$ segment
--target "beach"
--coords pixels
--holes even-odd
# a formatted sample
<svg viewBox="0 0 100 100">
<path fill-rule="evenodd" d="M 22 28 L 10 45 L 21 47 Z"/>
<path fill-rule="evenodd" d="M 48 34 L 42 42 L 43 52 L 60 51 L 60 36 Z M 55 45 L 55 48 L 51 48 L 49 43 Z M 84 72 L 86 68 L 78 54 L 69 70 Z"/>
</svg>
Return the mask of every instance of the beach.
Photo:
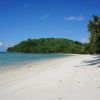
<svg viewBox="0 0 100 100">
<path fill-rule="evenodd" d="M 100 100 L 100 56 L 98 55 L 81 55 L 77 54 L 77 55 L 67 57 L 63 57 L 59 58 L 46 60 L 36 63 L 30 63 L 22 65 L 20 65 L 24 67 L 15 68 L 13 69 L 9 69 L 5 71 L 0 71 L 0 100 Z"/>
</svg>

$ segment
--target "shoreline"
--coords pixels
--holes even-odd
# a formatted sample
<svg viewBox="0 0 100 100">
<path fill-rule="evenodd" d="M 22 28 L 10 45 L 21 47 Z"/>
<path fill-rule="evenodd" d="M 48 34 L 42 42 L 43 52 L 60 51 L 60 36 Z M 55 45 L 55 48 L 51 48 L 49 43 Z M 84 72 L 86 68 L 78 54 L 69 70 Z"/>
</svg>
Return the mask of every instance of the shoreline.
<svg viewBox="0 0 100 100">
<path fill-rule="evenodd" d="M 45 62 L 54 60 L 59 59 L 66 58 L 72 56 L 76 56 L 72 54 L 64 54 L 67 56 L 59 57 L 51 58 L 39 60 L 31 61 L 33 60 L 29 61 L 25 62 L 25 60 L 23 63 L 15 64 L 7 65 L 9 66 L 8 68 L 6 64 L 5 66 L 4 64 L 4 69 L 3 66 L 1 69 L 0 67 L 0 72 L 3 72 L 9 70 L 9 71 L 12 70 L 22 69 L 27 67 L 31 67 L 32 64 L 34 66 L 40 64 L 41 63 L 45 63 Z"/>
<path fill-rule="evenodd" d="M 24 66 L 17 69 L 15 69 L 9 70 L 5 72 L 1 72 L 0 75 L 0 99 L 3 100 L 62 100 L 99 100 L 100 98 L 100 94 L 99 96 L 100 91 L 99 86 L 100 88 L 100 71 L 99 67 L 100 65 L 99 61 L 100 57 L 99 55 L 76 55 L 74 56 L 65 57 L 60 58 L 52 59 L 36 63 L 31 63 L 27 65 L 22 65 Z M 98 61 L 97 63 L 95 62 Z"/>
<path fill-rule="evenodd" d="M 60 56 L 56 57 L 57 56 L 49 58 L 48 56 L 48 58 L 38 59 L 33 59 L 24 61 L 24 60 L 20 62 L 21 61 L 10 64 L 0 65 L 0 71 L 3 70 L 10 69 L 14 69 L 14 66 L 19 67 L 20 66 L 24 66 L 30 64 L 31 63 L 35 64 L 33 63 L 38 63 L 43 62 L 49 60 L 62 58 L 74 55 L 72 54 L 62 54 L 60 58 Z M 28 53 L 17 53 L 20 54 L 30 54 Z M 56 53 L 53 55 L 58 54 L 58 55 L 62 53 Z M 41 53 L 41 54 L 45 55 L 42 53 Z M 12 54 L 14 54 L 13 52 Z M 16 54 L 16 53 L 15 52 L 15 54 Z M 52 53 L 51 52 L 51 54 L 52 54 Z M 33 56 L 34 56 L 34 55 L 33 54 Z M 8 58 L 8 60 L 9 60 L 9 59 Z M 2 68 L 2 66 L 3 66 L 3 67 Z"/>
</svg>

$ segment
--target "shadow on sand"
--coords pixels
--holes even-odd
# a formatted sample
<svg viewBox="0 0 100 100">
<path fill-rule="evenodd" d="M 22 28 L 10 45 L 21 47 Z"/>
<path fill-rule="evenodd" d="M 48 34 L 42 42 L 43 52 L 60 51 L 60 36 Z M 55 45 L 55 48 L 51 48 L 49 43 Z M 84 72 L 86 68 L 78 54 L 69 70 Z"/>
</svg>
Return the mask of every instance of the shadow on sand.
<svg viewBox="0 0 100 100">
<path fill-rule="evenodd" d="M 93 57 L 93 59 L 92 60 L 88 60 L 82 61 L 82 66 L 88 66 L 91 65 L 89 66 L 96 65 L 98 66 L 96 67 L 100 67 L 100 55 Z M 76 66 L 74 67 L 78 67 L 80 66 Z"/>
</svg>

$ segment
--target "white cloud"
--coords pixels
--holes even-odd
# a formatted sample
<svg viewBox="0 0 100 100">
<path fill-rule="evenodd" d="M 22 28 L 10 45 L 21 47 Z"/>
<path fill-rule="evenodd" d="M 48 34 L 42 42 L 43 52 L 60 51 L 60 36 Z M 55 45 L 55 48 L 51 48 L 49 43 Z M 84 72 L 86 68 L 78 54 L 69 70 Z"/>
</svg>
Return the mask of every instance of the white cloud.
<svg viewBox="0 0 100 100">
<path fill-rule="evenodd" d="M 0 40 L 0 51 L 6 51 L 7 48 L 15 45 L 13 44 L 15 43 L 8 44 L 4 42 L 1 42 Z"/>
<path fill-rule="evenodd" d="M 24 8 L 26 8 L 30 7 L 30 4 L 24 4 Z"/>
<path fill-rule="evenodd" d="M 3 42 L 0 41 L 0 47 L 3 46 Z"/>
<path fill-rule="evenodd" d="M 64 17 L 64 20 L 68 20 L 68 21 L 72 20 L 76 20 L 77 18 L 75 16 L 71 16 L 69 17 Z"/>
<path fill-rule="evenodd" d="M 46 14 L 42 16 L 41 19 L 46 20 L 48 19 L 50 15 L 48 14 Z"/>
<path fill-rule="evenodd" d="M 81 16 L 78 17 L 78 20 L 81 21 L 85 19 L 85 17 L 81 15 Z"/>
<path fill-rule="evenodd" d="M 79 17 L 75 16 L 64 17 L 64 20 L 71 21 L 82 21 L 86 18 L 82 15 L 78 16 Z"/>
<path fill-rule="evenodd" d="M 4 43 L 0 41 L 0 51 L 6 51 L 6 49 Z"/>
</svg>

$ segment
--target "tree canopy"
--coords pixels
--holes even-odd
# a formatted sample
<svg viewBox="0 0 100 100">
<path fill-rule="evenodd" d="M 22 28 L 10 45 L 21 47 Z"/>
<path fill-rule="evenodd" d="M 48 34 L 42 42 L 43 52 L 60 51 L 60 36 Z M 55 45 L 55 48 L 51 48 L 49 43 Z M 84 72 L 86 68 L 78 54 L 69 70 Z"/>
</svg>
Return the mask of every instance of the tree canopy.
<svg viewBox="0 0 100 100">
<path fill-rule="evenodd" d="M 90 33 L 90 39 L 89 48 L 89 52 L 93 54 L 98 53 L 100 53 L 100 17 L 98 16 L 93 15 L 93 19 L 89 22 L 88 27 L 88 29 Z"/>
<path fill-rule="evenodd" d="M 81 48 L 83 47 L 82 43 L 81 43 L 77 41 L 73 41 L 68 39 L 56 38 L 41 38 L 39 39 L 29 39 L 25 41 L 22 41 L 22 42 L 18 44 L 13 47 L 8 48 L 7 51 L 10 52 L 18 52 L 33 53 L 80 53 L 84 52 L 81 50 L 85 48 Z"/>
</svg>

